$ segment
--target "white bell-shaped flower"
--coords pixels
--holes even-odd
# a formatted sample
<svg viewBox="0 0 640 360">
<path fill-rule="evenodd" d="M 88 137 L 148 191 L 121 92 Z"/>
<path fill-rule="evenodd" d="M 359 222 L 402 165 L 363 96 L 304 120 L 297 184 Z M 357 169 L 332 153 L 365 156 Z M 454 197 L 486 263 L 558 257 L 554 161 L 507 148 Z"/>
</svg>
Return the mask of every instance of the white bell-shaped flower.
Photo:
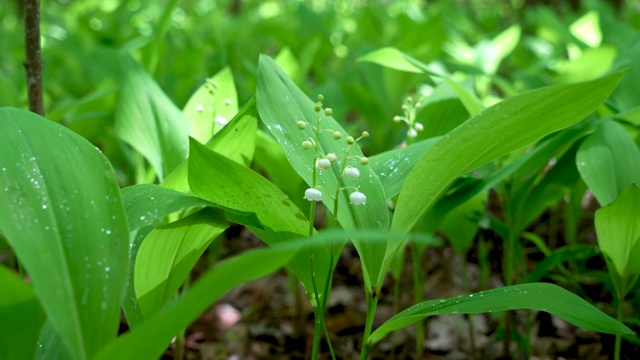
<svg viewBox="0 0 640 360">
<path fill-rule="evenodd" d="M 329 159 L 323 158 L 322 159 L 318 159 L 316 162 L 316 168 L 320 170 L 325 170 L 330 168 L 331 166 L 331 162 Z"/>
<path fill-rule="evenodd" d="M 350 203 L 350 204 L 357 205 L 366 205 L 366 195 L 358 191 L 355 191 L 349 195 Z"/>
<path fill-rule="evenodd" d="M 322 194 L 320 190 L 313 188 L 308 188 L 305 192 L 304 199 L 310 201 L 321 201 L 322 199 Z"/>
<path fill-rule="evenodd" d="M 350 166 L 347 166 L 344 171 L 344 173 L 345 175 L 350 177 L 355 178 L 359 177 L 360 173 L 358 169 L 354 167 Z"/>
</svg>

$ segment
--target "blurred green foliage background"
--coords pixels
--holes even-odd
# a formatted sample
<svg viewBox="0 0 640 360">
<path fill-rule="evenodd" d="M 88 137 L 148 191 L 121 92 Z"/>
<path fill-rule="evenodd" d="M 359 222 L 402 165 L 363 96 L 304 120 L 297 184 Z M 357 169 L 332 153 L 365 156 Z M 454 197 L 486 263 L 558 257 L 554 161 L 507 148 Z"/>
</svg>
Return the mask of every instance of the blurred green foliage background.
<svg viewBox="0 0 640 360">
<path fill-rule="evenodd" d="M 41 3 L 45 101 L 48 118 L 64 124 L 99 146 L 115 164 L 126 162 L 126 153 L 111 132 L 118 95 L 119 53 L 128 51 L 141 63 L 178 107 L 183 107 L 189 97 L 209 77 L 229 65 L 235 79 L 240 105 L 249 100 L 255 92 L 258 57 L 260 53 L 287 58 L 288 72 L 310 97 L 322 92 L 337 118 L 346 120 L 346 128 L 368 129 L 374 134 L 365 151 L 374 154 L 401 143 L 407 134 L 403 126 L 390 120 L 397 115 L 406 96 L 413 94 L 424 97 L 435 94 L 451 102 L 445 107 L 433 106 L 417 115 L 426 124 L 433 117 L 451 117 L 450 127 L 423 133 L 421 137 L 440 135 L 470 117 L 460 102 L 437 92 L 424 75 L 397 71 L 357 60 L 361 56 L 386 46 L 392 46 L 425 63 L 435 65 L 473 87 L 484 104 L 530 89 L 550 84 L 586 80 L 599 76 L 612 68 L 622 67 L 640 52 L 640 2 L 636 0 L 607 2 L 599 0 L 555 2 L 517 0 L 396 1 L 280 1 L 234 0 L 230 1 L 52 0 Z M 0 4 L 0 49 L 0 105 L 26 108 L 26 91 L 23 61 L 24 35 L 21 0 L 7 0 Z M 513 51 L 489 74 L 486 64 L 490 40 L 513 24 L 519 24 L 522 34 Z M 595 38 L 584 37 L 572 30 L 571 25 L 578 19 L 591 16 L 598 27 Z M 635 99 L 618 99 L 629 108 L 639 104 Z M 491 86 L 481 86 L 480 76 L 491 78 Z"/>
</svg>

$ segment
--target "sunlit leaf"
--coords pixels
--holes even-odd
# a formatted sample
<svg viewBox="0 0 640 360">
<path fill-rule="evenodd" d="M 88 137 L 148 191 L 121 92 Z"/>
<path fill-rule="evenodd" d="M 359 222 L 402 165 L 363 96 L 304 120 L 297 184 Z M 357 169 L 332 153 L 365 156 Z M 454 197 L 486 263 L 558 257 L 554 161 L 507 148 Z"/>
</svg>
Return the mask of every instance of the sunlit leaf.
<svg viewBox="0 0 640 360">
<path fill-rule="evenodd" d="M 149 233 L 141 245 L 137 254 L 134 277 L 134 283 L 137 297 L 142 314 L 146 316 L 155 313 L 173 297 L 189 274 L 192 268 L 214 238 L 222 233 L 229 225 L 221 212 L 210 209 L 205 209 L 182 219 L 156 229 Z"/>
<path fill-rule="evenodd" d="M 185 117 L 189 120 L 191 131 L 191 136 L 202 143 L 206 143 L 211 137 L 216 132 L 229 122 L 238 112 L 238 107 L 237 94 L 232 74 L 229 68 L 225 67 L 214 76 L 206 80 L 204 84 L 191 96 L 183 110 Z"/>
<path fill-rule="evenodd" d="M 151 165 L 161 180 L 187 157 L 189 125 L 187 120 L 182 113 L 171 101 L 149 75 L 130 57 L 122 57 L 123 77 L 120 89 L 120 96 L 116 113 L 115 131 L 117 136 L 143 155 Z"/>
<path fill-rule="evenodd" d="M 601 205 L 607 205 L 617 198 L 620 193 L 626 189 L 633 183 L 640 184 L 640 150 L 623 127 L 615 121 L 606 121 L 591 135 L 581 145 L 576 157 L 576 162 L 578 170 L 583 179 Z"/>
</svg>

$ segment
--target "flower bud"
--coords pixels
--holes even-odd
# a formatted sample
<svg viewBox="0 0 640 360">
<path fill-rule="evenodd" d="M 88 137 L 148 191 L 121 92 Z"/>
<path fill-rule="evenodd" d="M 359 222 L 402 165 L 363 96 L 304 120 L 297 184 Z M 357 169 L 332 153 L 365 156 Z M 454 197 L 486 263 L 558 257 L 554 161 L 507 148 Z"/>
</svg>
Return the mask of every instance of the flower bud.
<svg viewBox="0 0 640 360">
<path fill-rule="evenodd" d="M 306 123 L 303 121 L 298 121 L 296 124 L 299 129 L 302 130 L 306 128 Z"/>
<path fill-rule="evenodd" d="M 393 117 L 393 121 L 395 122 L 399 122 L 402 121 L 403 118 L 401 116 L 397 116 L 397 115 Z"/>
<path fill-rule="evenodd" d="M 414 125 L 415 129 L 419 132 L 424 130 L 424 127 L 422 123 L 416 122 Z"/>
<path fill-rule="evenodd" d="M 346 139 L 347 144 L 349 145 L 353 145 L 355 143 L 355 139 L 351 136 L 348 136 Z"/>
<path fill-rule="evenodd" d="M 332 114 L 332 109 L 330 108 L 326 108 L 324 113 L 325 113 L 326 116 L 331 116 Z"/>
<path fill-rule="evenodd" d="M 366 157 L 362 157 L 360 160 L 360 164 L 363 165 L 368 165 L 369 163 L 369 159 Z"/>
<path fill-rule="evenodd" d="M 350 166 L 347 166 L 344 171 L 344 174 L 349 177 L 354 178 L 355 178 L 359 177 L 360 173 L 358 169 L 354 167 Z"/>
<path fill-rule="evenodd" d="M 337 156 L 333 153 L 329 153 L 325 156 L 325 160 L 326 159 L 333 163 L 334 162 L 337 160 Z"/>
<path fill-rule="evenodd" d="M 319 113 L 320 112 L 322 108 L 322 104 L 320 103 L 316 103 L 314 109 L 314 111 Z"/>
<path fill-rule="evenodd" d="M 413 138 L 417 137 L 418 134 L 416 130 L 412 128 L 412 129 L 409 130 L 407 134 L 409 136 L 407 137 Z"/>
<path fill-rule="evenodd" d="M 349 195 L 350 203 L 350 204 L 357 205 L 366 205 L 366 196 L 362 193 L 358 191 L 355 191 Z"/>
<path fill-rule="evenodd" d="M 302 142 L 302 148 L 303 150 L 307 150 L 313 148 L 313 143 L 311 141 L 307 140 L 306 140 Z"/>
<path fill-rule="evenodd" d="M 324 100 L 324 96 L 321 94 L 320 93 L 317 97 L 318 102 L 322 102 Z"/>
<path fill-rule="evenodd" d="M 325 170 L 330 168 L 331 166 L 331 161 L 325 158 L 321 159 L 318 159 L 316 162 L 316 168 L 320 170 Z"/>
<path fill-rule="evenodd" d="M 342 135 L 339 131 L 335 131 L 333 134 L 333 139 L 335 140 L 339 140 L 342 136 Z"/>
<path fill-rule="evenodd" d="M 308 188 L 305 192 L 304 199 L 310 201 L 321 201 L 322 199 L 322 193 L 318 189 L 312 188 Z"/>
<path fill-rule="evenodd" d="M 363 138 L 361 139 L 365 139 L 369 138 L 369 133 L 367 131 L 363 131 L 361 137 Z"/>
</svg>

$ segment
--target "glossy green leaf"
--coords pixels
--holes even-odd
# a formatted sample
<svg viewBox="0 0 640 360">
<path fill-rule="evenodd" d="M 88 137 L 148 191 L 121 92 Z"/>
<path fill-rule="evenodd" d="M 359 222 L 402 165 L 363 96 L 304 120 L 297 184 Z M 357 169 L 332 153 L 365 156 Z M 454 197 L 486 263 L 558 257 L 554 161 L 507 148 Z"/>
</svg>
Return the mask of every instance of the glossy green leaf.
<svg viewBox="0 0 640 360">
<path fill-rule="evenodd" d="M 238 212 L 231 209 L 224 209 L 208 201 L 157 185 L 149 184 L 141 184 L 124 188 L 121 192 L 131 232 L 129 259 L 130 268 L 126 294 L 123 303 L 124 310 L 129 326 L 135 327 L 144 319 L 139 307 L 133 284 L 134 270 L 137 254 L 143 240 L 152 229 L 164 223 L 169 215 L 195 207 L 216 207 L 224 210 L 227 218 L 239 224 L 255 226 L 260 229 L 261 225 L 255 214 Z"/>
<path fill-rule="evenodd" d="M 625 295 L 640 274 L 640 226 L 640 189 L 637 184 L 633 184 L 622 192 L 617 199 L 608 205 L 596 211 L 595 220 L 596 231 L 598 236 L 598 244 L 609 263 L 609 271 L 617 273 L 622 283 L 616 284 L 619 294 Z"/>
<path fill-rule="evenodd" d="M 288 262 L 296 252 L 296 247 L 274 249 L 272 248 L 251 250 L 229 259 L 210 269 L 174 303 L 155 316 L 151 317 L 135 329 L 123 335 L 102 350 L 93 360 L 110 360 L 114 359 L 125 360 L 153 359 L 160 358 L 176 333 L 185 328 L 199 317 L 214 302 L 232 288 L 238 285 L 266 275 L 278 269 Z"/>
<path fill-rule="evenodd" d="M 49 321 L 45 321 L 45 322 L 41 329 L 35 356 L 34 360 L 65 360 L 74 359 L 66 348 L 62 339 L 53 324 Z"/>
<path fill-rule="evenodd" d="M 254 154 L 256 143 L 256 133 L 258 125 L 258 116 L 255 101 L 255 99 L 251 99 L 239 113 L 227 124 L 210 139 L 206 144 L 208 148 L 237 162 L 248 166 L 251 162 Z M 189 193 L 188 178 L 188 166 L 186 161 L 181 164 L 172 172 L 167 177 L 162 183 L 162 186 L 182 192 Z"/>
<path fill-rule="evenodd" d="M 335 194 L 341 176 L 344 182 L 342 188 L 349 187 L 338 192 L 338 222 L 346 229 L 389 229 L 389 216 L 384 192 L 378 178 L 369 166 L 361 166 L 357 159 L 348 160 L 349 164 L 358 168 L 361 175 L 356 179 L 351 179 L 346 176 L 342 176 L 340 168 L 347 149 L 346 139 L 348 135 L 334 119 L 322 113 L 321 128 L 332 130 L 320 134 L 316 145 L 320 154 L 335 153 L 338 159 L 329 170 L 320 171 L 316 184 L 324 189 L 322 200 L 332 214 L 335 203 L 331 194 Z M 261 119 L 279 143 L 293 167 L 310 187 L 313 183 L 313 167 L 315 162 L 313 149 L 305 151 L 301 147 L 302 141 L 308 138 L 315 138 L 315 133 L 311 125 L 302 130 L 296 126 L 297 121 L 305 121 L 316 125 L 318 114 L 314 110 L 314 104 L 271 59 L 264 55 L 260 57 L 257 94 L 256 98 Z M 353 242 L 361 256 L 366 286 L 382 283 L 382 256 L 385 252 L 386 244 Z M 365 206 L 353 206 L 349 204 L 348 195 L 354 191 L 353 187 L 358 188 L 367 198 Z M 352 146 L 349 155 L 356 158 L 362 156 L 359 146 Z M 333 140 L 333 134 L 336 130 L 342 134 L 341 140 Z"/>
<path fill-rule="evenodd" d="M 238 107 L 237 94 L 232 74 L 229 68 L 225 67 L 214 76 L 206 80 L 204 84 L 191 96 L 183 110 L 185 117 L 189 120 L 191 131 L 191 136 L 202 143 L 206 143 L 212 136 L 215 133 L 230 121 L 238 113 Z"/>
<path fill-rule="evenodd" d="M 403 311 L 389 319 L 373 332 L 369 338 L 368 346 L 373 346 L 387 335 L 422 319 L 435 315 L 460 314 L 473 314 L 522 309 L 538 310 L 548 312 L 587 330 L 615 334 L 633 334 L 632 330 L 572 293 L 556 285 L 545 283 L 531 283 L 511 286 L 445 299 L 426 301 L 415 305 Z"/>
<path fill-rule="evenodd" d="M 309 223 L 306 217 L 280 189 L 257 173 L 222 156 L 192 141 L 189 162 L 189 183 L 194 194 L 214 203 L 222 206 L 240 211 L 255 213 L 263 226 L 262 230 L 249 225 L 249 229 L 269 245 L 273 246 L 281 243 L 308 236 L 309 232 Z M 329 274 L 333 264 L 337 259 L 338 254 L 331 255 L 325 245 L 311 249 L 304 249 L 298 254 L 290 265 L 292 270 L 305 286 L 308 293 L 312 293 L 313 286 L 312 268 L 317 277 L 324 280 Z M 320 289 L 320 282 L 316 282 L 316 288 Z M 312 256 L 314 260 L 312 266 L 309 260 Z M 319 293 L 326 293 L 322 288 Z"/>
<path fill-rule="evenodd" d="M 451 183 L 460 176 L 498 157 L 536 141 L 543 136 L 568 126 L 580 120 L 595 110 L 615 87 L 625 73 L 617 73 L 594 81 L 576 84 L 552 86 L 532 91 L 503 101 L 485 110 L 455 129 L 439 141 L 423 156 L 409 176 L 399 196 L 392 224 L 392 231 L 409 231 L 421 216 L 434 205 Z"/>
<path fill-rule="evenodd" d="M 15 360 L 30 359 L 34 357 L 40 330 L 46 317 L 32 288 L 5 267 L 0 266 L 0 325 L 0 347 L 2 351 L 2 359 Z"/>
<path fill-rule="evenodd" d="M 0 145 L 0 226 L 0 234 L 6 238 L 31 277 L 35 292 L 42 301 L 42 306 L 62 338 L 74 359 L 86 359 L 92 356 L 98 349 L 116 336 L 120 317 L 120 304 L 126 279 L 129 235 L 123 206 L 113 170 L 106 158 L 90 143 L 64 127 L 26 111 L 3 107 L 0 111 L 0 132 L 4 135 Z"/>
<path fill-rule="evenodd" d="M 591 135 L 581 144 L 576 157 L 576 163 L 581 176 L 593 193 L 595 197 L 602 206 L 609 204 L 623 191 L 633 183 L 640 184 L 640 150 L 630 137 L 624 127 L 614 121 L 606 121 Z"/>
<path fill-rule="evenodd" d="M 188 150 L 189 123 L 182 113 L 171 101 L 149 75 L 130 57 L 122 57 L 123 77 L 120 89 L 120 96 L 116 112 L 115 131 L 116 135 L 145 157 L 161 180 L 182 162 L 186 159 Z"/>
<path fill-rule="evenodd" d="M 222 212 L 209 209 L 204 209 L 194 214 L 154 230 L 145 238 L 139 249 L 135 262 L 134 284 L 141 312 L 145 317 L 156 312 L 170 300 L 176 293 L 202 254 L 213 240 L 225 230 L 229 225 Z"/>
<path fill-rule="evenodd" d="M 370 165 L 372 169 L 378 176 L 387 198 L 391 199 L 399 193 L 408 175 L 416 164 L 424 154 L 428 150 L 441 138 L 439 137 L 425 140 L 397 149 L 390 150 L 374 156 L 369 157 Z"/>
<path fill-rule="evenodd" d="M 258 172 L 264 174 L 272 182 L 276 185 L 300 208 L 305 208 L 308 204 L 299 194 L 303 194 L 307 187 L 305 182 L 300 178 L 295 170 L 288 161 L 283 150 L 273 137 L 259 129 L 257 133 L 256 149 L 252 168 Z"/>
</svg>

